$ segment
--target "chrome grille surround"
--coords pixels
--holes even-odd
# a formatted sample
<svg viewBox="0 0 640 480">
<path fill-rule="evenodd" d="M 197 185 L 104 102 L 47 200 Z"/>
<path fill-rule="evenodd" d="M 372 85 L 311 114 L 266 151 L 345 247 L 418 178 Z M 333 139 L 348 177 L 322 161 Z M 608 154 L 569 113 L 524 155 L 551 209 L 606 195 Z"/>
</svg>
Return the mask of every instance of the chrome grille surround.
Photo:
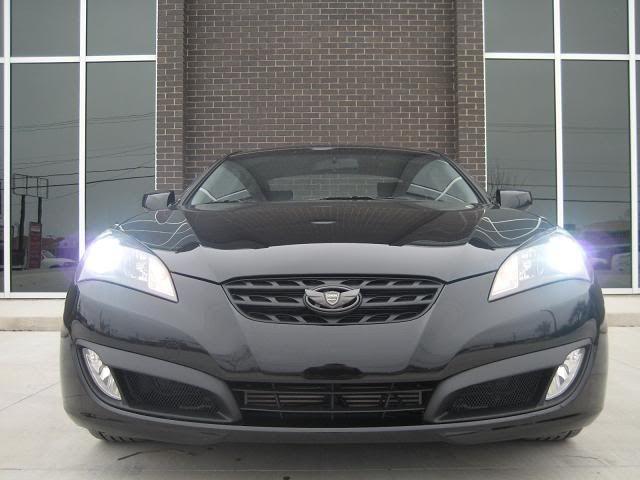
<svg viewBox="0 0 640 480">
<path fill-rule="evenodd" d="M 392 323 L 412 320 L 422 315 L 433 305 L 443 286 L 442 282 L 429 278 L 393 276 L 340 276 L 279 277 L 235 279 L 222 284 L 232 304 L 245 316 L 253 320 L 274 323 L 330 325 Z M 350 289 L 360 289 L 362 299 L 359 307 L 342 315 L 324 315 L 308 308 L 304 301 L 305 289 L 315 289 L 323 287 L 334 287 Z"/>
</svg>

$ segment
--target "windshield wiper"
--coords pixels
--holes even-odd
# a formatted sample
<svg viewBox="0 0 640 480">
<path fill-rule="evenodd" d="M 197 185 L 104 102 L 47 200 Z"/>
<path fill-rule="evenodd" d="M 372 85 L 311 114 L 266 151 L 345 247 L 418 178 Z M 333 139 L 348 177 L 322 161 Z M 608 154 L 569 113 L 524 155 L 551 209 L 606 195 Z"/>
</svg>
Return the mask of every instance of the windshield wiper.
<svg viewBox="0 0 640 480">
<path fill-rule="evenodd" d="M 247 198 L 243 199 L 234 199 L 218 200 L 210 202 L 208 202 L 208 204 L 227 203 L 236 203 L 251 202 L 255 202 L 255 200 L 251 198 Z"/>
<path fill-rule="evenodd" d="M 318 199 L 319 200 L 375 200 L 379 198 L 373 198 L 375 197 L 366 196 L 334 196 L 330 197 L 326 197 Z"/>
</svg>

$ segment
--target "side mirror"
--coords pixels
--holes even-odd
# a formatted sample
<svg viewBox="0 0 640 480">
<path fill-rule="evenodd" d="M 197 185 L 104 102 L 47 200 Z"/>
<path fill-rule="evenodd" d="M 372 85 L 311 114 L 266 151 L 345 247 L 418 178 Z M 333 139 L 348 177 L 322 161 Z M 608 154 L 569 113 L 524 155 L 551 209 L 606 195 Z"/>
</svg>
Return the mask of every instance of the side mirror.
<svg viewBox="0 0 640 480">
<path fill-rule="evenodd" d="M 165 209 L 169 206 L 175 203 L 175 191 L 155 191 L 143 195 L 142 204 L 143 207 L 149 210 L 155 211 Z"/>
<path fill-rule="evenodd" d="M 523 210 L 528 209 L 534 202 L 530 191 L 509 190 L 497 190 L 496 195 L 497 203 L 502 207 Z"/>
</svg>

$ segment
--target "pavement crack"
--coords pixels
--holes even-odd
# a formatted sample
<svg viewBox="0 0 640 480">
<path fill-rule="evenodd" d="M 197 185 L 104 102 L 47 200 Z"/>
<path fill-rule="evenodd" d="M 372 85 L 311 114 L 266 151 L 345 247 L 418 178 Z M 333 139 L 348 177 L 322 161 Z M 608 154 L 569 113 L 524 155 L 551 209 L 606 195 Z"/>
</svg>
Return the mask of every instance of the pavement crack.
<svg viewBox="0 0 640 480">
<path fill-rule="evenodd" d="M 166 453 L 171 452 L 185 454 L 191 456 L 196 456 L 197 454 L 191 451 L 174 448 L 163 448 L 161 449 L 147 450 L 137 451 L 125 456 L 117 458 L 117 461 L 121 461 L 140 455 L 159 453 Z"/>
<path fill-rule="evenodd" d="M 41 393 L 49 389 L 54 386 L 58 385 L 59 382 L 55 382 L 51 384 L 18 400 L 0 409 L 0 412 L 4 411 L 20 403 Z"/>
</svg>

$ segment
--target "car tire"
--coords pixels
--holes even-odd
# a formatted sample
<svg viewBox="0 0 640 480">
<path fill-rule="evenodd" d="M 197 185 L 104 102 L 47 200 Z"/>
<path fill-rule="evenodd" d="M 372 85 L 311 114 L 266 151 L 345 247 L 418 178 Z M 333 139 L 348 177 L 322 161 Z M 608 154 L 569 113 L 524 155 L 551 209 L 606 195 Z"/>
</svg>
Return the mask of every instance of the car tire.
<svg viewBox="0 0 640 480">
<path fill-rule="evenodd" d="M 89 430 L 92 436 L 98 439 L 108 443 L 135 443 L 145 441 L 143 440 L 130 437 L 126 437 L 114 435 L 109 434 L 104 432 Z"/>
<path fill-rule="evenodd" d="M 583 429 L 574 429 L 576 430 L 571 430 L 554 435 L 545 437 L 539 437 L 534 440 L 541 441 L 556 442 L 560 441 L 564 441 L 574 437 L 578 435 Z"/>
</svg>

